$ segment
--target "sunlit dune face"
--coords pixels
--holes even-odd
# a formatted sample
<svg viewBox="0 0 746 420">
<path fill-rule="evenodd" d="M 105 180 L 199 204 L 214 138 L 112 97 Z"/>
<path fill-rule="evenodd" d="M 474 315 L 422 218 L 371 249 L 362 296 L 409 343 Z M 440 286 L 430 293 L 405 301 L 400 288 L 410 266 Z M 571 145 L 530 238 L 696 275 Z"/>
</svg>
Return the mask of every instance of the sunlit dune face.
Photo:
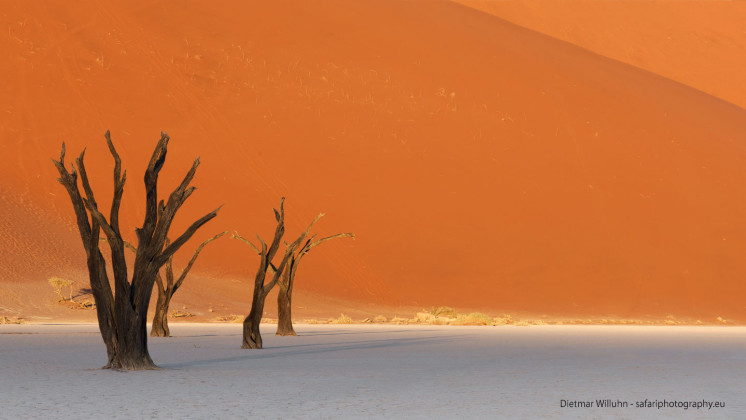
<svg viewBox="0 0 746 420">
<path fill-rule="evenodd" d="M 111 160 L 102 135 L 109 128 L 129 174 L 122 211 L 123 231 L 130 241 L 144 216 L 142 174 L 161 130 L 167 130 L 172 139 L 161 182 L 162 196 L 175 186 L 198 155 L 202 161 L 194 182 L 199 188 L 182 209 L 172 230 L 176 236 L 195 218 L 225 203 L 218 217 L 208 224 L 179 258 L 186 260 L 198 242 L 224 229 L 269 238 L 275 225 L 271 209 L 285 195 L 288 233 L 293 239 L 320 211 L 327 214 L 317 225 L 320 236 L 353 231 L 357 240 L 339 239 L 314 250 L 304 261 L 296 284 L 301 291 L 374 304 L 441 305 L 554 314 L 613 314 L 625 317 L 665 313 L 746 319 L 743 307 L 746 195 L 740 193 L 744 180 L 746 111 L 705 93 L 453 2 L 403 1 L 241 2 L 219 7 L 207 2 L 186 4 L 49 2 L 10 4 L 3 19 L 11 34 L 2 45 L 6 58 L 0 65 L 6 80 L 0 124 L 6 161 L 0 168 L 3 187 L 28 200 L 54 223 L 63 220 L 70 243 L 77 245 L 71 208 L 49 158 L 58 156 L 61 141 L 67 142 L 68 161 L 84 148 L 99 203 L 111 200 Z M 214 276 L 216 290 L 230 278 L 254 276 L 257 256 L 244 244 L 222 238 L 203 253 L 196 272 Z M 28 215 L 18 210 L 1 229 L 32 237 L 44 231 L 20 229 Z M 83 266 L 82 246 L 52 251 Z M 18 251 L 8 264 L 23 259 L 29 251 Z M 54 275 L 55 264 L 46 263 L 43 275 Z"/>
<path fill-rule="evenodd" d="M 625 2 L 582 0 L 454 0 L 458 3 L 496 16 L 526 28 L 563 40 L 591 51 L 640 68 L 690 86 L 746 109 L 746 87 L 741 81 L 742 69 L 746 67 L 746 35 L 742 23 L 746 18 L 746 3 L 735 1 L 629 1 Z"/>
</svg>

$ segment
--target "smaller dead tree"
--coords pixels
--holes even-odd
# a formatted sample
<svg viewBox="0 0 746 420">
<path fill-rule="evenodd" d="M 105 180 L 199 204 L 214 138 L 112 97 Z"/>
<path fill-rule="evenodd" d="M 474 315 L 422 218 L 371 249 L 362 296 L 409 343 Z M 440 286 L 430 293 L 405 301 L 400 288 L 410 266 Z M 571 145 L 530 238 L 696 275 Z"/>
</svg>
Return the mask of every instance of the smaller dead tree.
<svg viewBox="0 0 746 420">
<path fill-rule="evenodd" d="M 236 232 L 231 236 L 248 244 L 260 255 L 260 265 L 255 277 L 251 310 L 243 323 L 243 337 L 242 348 L 251 349 L 262 349 L 262 340 L 259 328 L 267 295 L 278 282 L 288 262 L 298 247 L 305 239 L 305 235 L 301 235 L 295 242 L 286 245 L 286 250 L 278 266 L 272 262 L 278 250 L 285 232 L 284 219 L 284 196 L 280 203 L 280 210 L 273 209 L 277 223 L 273 240 L 269 246 L 257 235 L 261 247 L 256 246 Z M 269 270 L 273 273 L 271 280 L 265 284 L 266 277 Z"/>
<path fill-rule="evenodd" d="M 218 234 L 202 242 L 195 251 L 190 260 L 177 279 L 175 280 L 173 265 L 173 256 L 164 264 L 166 281 L 165 284 L 159 272 L 156 278 L 156 283 L 158 291 L 158 296 L 151 328 L 151 337 L 170 337 L 170 332 L 168 324 L 168 312 L 171 300 L 175 292 L 180 288 L 203 248 L 211 242 L 229 233 L 230 232 L 226 231 Z M 169 242 L 168 239 L 164 246 L 168 246 Z"/>
<path fill-rule="evenodd" d="M 291 257 L 278 283 L 279 288 L 277 301 L 278 311 L 278 324 L 276 335 L 285 336 L 293 336 L 297 335 L 293 328 L 292 319 L 292 294 L 294 281 L 298 266 L 302 258 L 313 248 L 329 240 L 337 238 L 348 237 L 354 238 L 354 234 L 350 233 L 341 233 L 315 240 L 317 235 L 311 236 Z M 321 213 L 315 218 L 297 241 L 299 244 L 306 237 L 312 227 L 325 214 Z"/>
</svg>

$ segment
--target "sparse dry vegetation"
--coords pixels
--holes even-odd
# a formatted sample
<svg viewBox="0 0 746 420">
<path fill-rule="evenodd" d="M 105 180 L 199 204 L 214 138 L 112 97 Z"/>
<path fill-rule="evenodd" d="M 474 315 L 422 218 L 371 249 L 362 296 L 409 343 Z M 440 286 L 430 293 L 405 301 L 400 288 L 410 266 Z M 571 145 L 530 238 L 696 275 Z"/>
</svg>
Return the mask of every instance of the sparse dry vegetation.
<svg viewBox="0 0 746 420">
<path fill-rule="evenodd" d="M 0 324 L 24 324 L 25 320 L 22 318 L 17 316 L 5 317 L 7 316 L 3 316 L 1 317 L 0 318 Z"/>
<path fill-rule="evenodd" d="M 382 315 L 355 320 L 351 317 L 343 313 L 337 318 L 318 319 L 310 318 L 303 319 L 301 323 L 310 325 L 329 324 L 378 324 L 401 325 L 440 325 L 463 326 L 518 326 L 522 327 L 546 325 L 665 325 L 669 326 L 688 325 L 706 325 L 700 320 L 680 320 L 671 315 L 662 319 L 650 320 L 602 318 L 596 318 L 580 319 L 576 318 L 558 319 L 550 319 L 547 315 L 530 318 L 519 318 L 511 314 L 505 314 L 495 317 L 479 312 L 461 313 L 452 308 L 443 306 L 417 312 L 413 318 L 405 318 L 397 315 L 390 319 Z M 217 322 L 242 322 L 243 317 L 239 315 L 229 315 L 216 318 Z M 714 318 L 709 324 L 724 324 L 728 322 L 723 319 Z M 266 319 L 261 322 L 269 325 L 277 323 L 277 319 Z"/>
<path fill-rule="evenodd" d="M 450 325 L 480 325 L 489 326 L 493 325 L 493 319 L 489 316 L 485 314 L 481 313 L 474 312 L 466 315 L 458 314 L 456 320 L 451 322 Z"/>
<path fill-rule="evenodd" d="M 188 311 L 173 310 L 170 315 L 173 319 L 174 318 L 193 317 L 195 315 Z"/>
<path fill-rule="evenodd" d="M 63 288 L 69 287 L 69 301 L 73 303 L 73 284 L 76 283 L 72 280 L 59 277 L 52 277 L 48 279 L 48 283 L 55 288 L 57 293 L 59 297 L 58 302 L 65 302 L 66 300 L 62 293 Z"/>
<path fill-rule="evenodd" d="M 231 314 L 231 315 L 220 316 L 215 319 L 219 322 L 239 323 L 242 323 L 244 319 L 244 316 L 235 314 Z"/>
<path fill-rule="evenodd" d="M 329 322 L 331 324 L 353 324 L 354 322 L 352 318 L 343 313 L 336 319 L 330 319 Z"/>
</svg>

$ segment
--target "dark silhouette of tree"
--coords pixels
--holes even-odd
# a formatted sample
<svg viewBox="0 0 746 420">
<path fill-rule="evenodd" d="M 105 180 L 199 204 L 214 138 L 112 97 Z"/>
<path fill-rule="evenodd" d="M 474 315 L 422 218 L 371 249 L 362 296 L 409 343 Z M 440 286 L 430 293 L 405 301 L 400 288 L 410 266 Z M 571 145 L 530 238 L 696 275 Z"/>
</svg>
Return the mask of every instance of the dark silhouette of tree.
<svg viewBox="0 0 746 420">
<path fill-rule="evenodd" d="M 278 250 L 285 232 L 284 219 L 284 196 L 280 203 L 280 210 L 273 209 L 277 223 L 273 240 L 269 246 L 257 235 L 261 247 L 256 246 L 236 232 L 231 236 L 250 245 L 260 255 L 260 264 L 255 277 L 251 310 L 243 323 L 243 337 L 242 348 L 253 349 L 262 349 L 262 340 L 259 328 L 267 295 L 278 282 L 286 265 L 299 245 L 306 238 L 304 233 L 294 242 L 286 245 L 286 250 L 279 265 L 273 265 L 273 260 Z M 272 273 L 272 279 L 265 284 L 267 273 L 270 269 Z"/>
<path fill-rule="evenodd" d="M 212 211 L 194 222 L 175 240 L 166 246 L 166 239 L 174 217 L 183 204 L 196 188 L 189 186 L 200 162 L 198 157 L 178 187 L 171 193 L 166 201 L 158 201 L 157 186 L 158 176 L 165 162 L 169 137 L 166 133 L 162 132 L 144 175 L 146 194 L 146 212 L 143 226 L 135 230 L 138 242 L 131 281 L 129 280 L 127 266 L 124 254 L 125 245 L 120 232 L 119 213 L 127 172 L 122 173 L 121 160 L 107 131 L 105 136 L 109 150 L 114 160 L 114 192 L 108 221 L 100 211 L 88 178 L 84 162 L 85 149 L 77 159 L 69 172 L 65 164 L 65 146 L 63 142 L 59 161 L 53 160 L 60 175 L 59 182 L 66 188 L 72 203 L 86 255 L 92 293 L 95 300 L 100 331 L 107 350 L 108 361 L 104 368 L 131 370 L 156 368 L 148 352 L 147 343 L 146 318 L 153 287 L 159 270 L 192 236 L 199 228 L 216 216 L 219 208 Z M 99 248 L 99 236 L 102 229 L 111 250 L 111 263 L 114 280 L 114 291 L 109 283 L 105 260 Z M 79 170 L 85 198 L 81 194 L 77 182 Z"/>
<path fill-rule="evenodd" d="M 317 235 L 311 236 L 297 251 L 292 254 L 288 263 L 278 283 L 279 288 L 277 301 L 278 311 L 278 323 L 276 335 L 287 336 L 293 336 L 297 335 L 293 328 L 292 319 L 292 294 L 294 281 L 298 266 L 302 258 L 313 248 L 329 240 L 337 238 L 346 237 L 354 238 L 354 234 L 350 233 L 342 233 L 314 240 Z M 322 213 L 317 216 L 302 235 L 297 242 L 300 243 L 308 234 L 312 227 L 324 214 Z"/>
<path fill-rule="evenodd" d="M 156 276 L 156 282 L 158 293 L 151 330 L 150 337 L 170 337 L 170 331 L 168 325 L 168 314 L 170 302 L 175 292 L 181 287 L 189 272 L 203 248 L 209 243 L 229 233 L 230 232 L 226 231 L 218 234 L 202 242 L 195 251 L 190 260 L 177 279 L 175 279 L 173 267 L 173 256 L 164 264 L 166 282 L 164 282 L 160 273 Z M 168 246 L 169 240 L 167 239 L 165 246 Z"/>
</svg>

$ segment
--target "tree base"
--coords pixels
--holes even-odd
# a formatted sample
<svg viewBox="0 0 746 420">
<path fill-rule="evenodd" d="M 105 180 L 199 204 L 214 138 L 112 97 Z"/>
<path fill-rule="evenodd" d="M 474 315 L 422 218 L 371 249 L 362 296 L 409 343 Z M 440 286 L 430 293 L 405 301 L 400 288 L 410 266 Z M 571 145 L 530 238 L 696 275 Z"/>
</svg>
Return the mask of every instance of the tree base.
<svg viewBox="0 0 746 420">
<path fill-rule="evenodd" d="M 149 360 L 140 360 L 136 361 L 118 362 L 119 361 L 110 362 L 101 369 L 109 369 L 117 371 L 128 371 L 151 370 L 157 370 L 162 369 Z"/>
</svg>

